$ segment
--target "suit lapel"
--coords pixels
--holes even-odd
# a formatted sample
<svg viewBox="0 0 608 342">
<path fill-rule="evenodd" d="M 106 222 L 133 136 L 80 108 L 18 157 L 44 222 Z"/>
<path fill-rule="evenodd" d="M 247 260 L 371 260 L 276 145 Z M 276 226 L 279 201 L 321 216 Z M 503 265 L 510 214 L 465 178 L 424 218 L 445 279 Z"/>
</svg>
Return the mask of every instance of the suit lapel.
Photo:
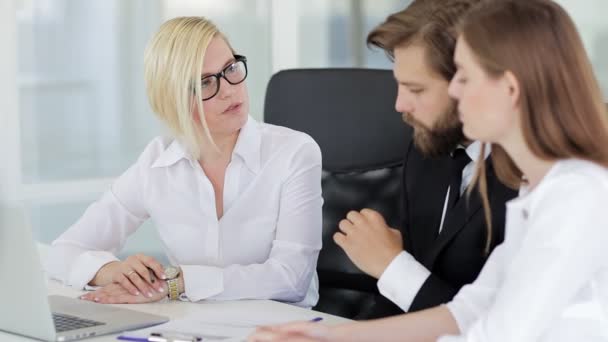
<svg viewBox="0 0 608 342">
<path fill-rule="evenodd" d="M 442 230 L 435 242 L 423 259 L 423 263 L 427 268 L 431 269 L 435 261 L 439 254 L 445 247 L 466 225 L 476 215 L 483 215 L 482 204 L 478 189 L 476 186 L 469 197 L 464 197 L 458 201 L 455 207 L 446 213 Z M 488 184 L 492 184 L 495 177 L 490 157 L 486 161 L 486 175 Z M 489 192 L 487 196 L 493 196 Z"/>
<path fill-rule="evenodd" d="M 410 250 L 415 257 L 419 260 L 435 245 L 448 184 L 448 167 L 449 160 L 445 158 L 432 159 L 422 157 L 418 151 L 414 151 L 412 158 L 408 164 L 417 166 L 407 171 L 408 175 L 406 179 L 407 191 L 408 195 L 412 195 L 408 199 L 409 206 L 408 211 L 408 226 L 411 227 L 404 236 L 406 249 Z"/>
<path fill-rule="evenodd" d="M 447 212 L 442 230 L 430 251 L 425 260 L 428 267 L 432 267 L 437 257 L 441 251 L 455 236 L 460 231 L 461 231 L 472 218 L 479 213 L 481 213 L 480 209 L 482 208 L 480 196 L 475 188 L 468 198 L 464 197 L 457 203 L 453 210 Z"/>
</svg>

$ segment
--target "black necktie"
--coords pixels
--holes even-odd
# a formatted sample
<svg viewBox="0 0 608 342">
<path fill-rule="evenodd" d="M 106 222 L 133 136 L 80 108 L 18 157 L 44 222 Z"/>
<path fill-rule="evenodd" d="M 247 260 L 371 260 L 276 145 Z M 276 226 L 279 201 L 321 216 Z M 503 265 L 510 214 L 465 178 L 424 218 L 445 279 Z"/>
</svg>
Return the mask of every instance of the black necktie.
<svg viewBox="0 0 608 342">
<path fill-rule="evenodd" d="M 471 160 L 464 149 L 460 148 L 454 151 L 451 158 L 450 173 L 450 187 L 447 208 L 448 211 L 453 208 L 456 204 L 460 197 L 460 191 L 462 180 L 462 172 L 465 166 L 471 162 Z"/>
</svg>

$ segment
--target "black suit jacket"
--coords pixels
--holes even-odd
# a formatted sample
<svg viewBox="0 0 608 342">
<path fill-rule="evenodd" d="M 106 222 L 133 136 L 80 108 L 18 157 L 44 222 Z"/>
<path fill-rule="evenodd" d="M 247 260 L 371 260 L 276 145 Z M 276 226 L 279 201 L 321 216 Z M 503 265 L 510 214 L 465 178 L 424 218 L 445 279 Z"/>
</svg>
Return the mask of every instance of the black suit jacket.
<svg viewBox="0 0 608 342">
<path fill-rule="evenodd" d="M 449 185 L 449 156 L 438 158 L 426 158 L 415 148 L 413 141 L 409 141 L 403 169 L 402 194 L 402 223 L 400 228 L 404 239 L 404 248 L 432 273 L 413 300 L 409 312 L 425 309 L 450 301 L 463 285 L 474 282 L 488 257 L 484 251 L 487 233 L 483 209 L 478 191 L 474 189 L 469 198 L 465 197 L 461 198 L 453 209 L 447 212 L 441 233 L 438 234 L 446 193 Z M 491 245 L 492 249 L 503 241 L 504 237 L 505 202 L 516 196 L 517 192 L 499 182 L 494 172 L 490 157 L 486 162 L 488 194 L 492 215 L 493 240 Z M 357 318 L 374 318 L 403 313 L 398 307 L 381 295 L 377 295 L 375 305 L 368 311 Z"/>
</svg>

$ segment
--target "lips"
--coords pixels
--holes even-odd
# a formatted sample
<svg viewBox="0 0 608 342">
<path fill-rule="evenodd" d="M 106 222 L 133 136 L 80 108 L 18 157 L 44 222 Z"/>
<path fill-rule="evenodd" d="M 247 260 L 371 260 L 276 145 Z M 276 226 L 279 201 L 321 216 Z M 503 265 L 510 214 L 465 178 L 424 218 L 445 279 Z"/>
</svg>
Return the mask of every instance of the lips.
<svg viewBox="0 0 608 342">
<path fill-rule="evenodd" d="M 222 112 L 225 113 L 233 113 L 239 110 L 242 105 L 242 102 L 238 102 L 231 105 L 226 109 Z"/>
</svg>

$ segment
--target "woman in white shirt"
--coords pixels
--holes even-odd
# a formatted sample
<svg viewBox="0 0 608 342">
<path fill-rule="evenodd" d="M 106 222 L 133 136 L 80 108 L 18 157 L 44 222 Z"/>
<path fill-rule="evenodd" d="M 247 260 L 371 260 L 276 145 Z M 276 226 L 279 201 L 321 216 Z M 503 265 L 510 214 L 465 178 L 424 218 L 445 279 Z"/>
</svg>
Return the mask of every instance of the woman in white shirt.
<svg viewBox="0 0 608 342">
<path fill-rule="evenodd" d="M 312 307 L 318 299 L 316 262 L 321 245 L 321 155 L 319 147 L 308 135 L 285 128 L 256 122 L 249 114 L 249 101 L 245 79 L 247 75 L 246 57 L 236 55 L 224 35 L 209 21 L 200 17 L 183 17 L 166 21 L 151 40 L 145 53 L 145 75 L 147 92 L 152 109 L 171 130 L 173 138 L 159 137 L 150 142 L 134 165 L 118 178 L 100 200 L 92 204 L 78 221 L 53 242 L 46 268 L 50 275 L 73 287 L 102 286 L 97 291 L 86 294 L 81 298 L 102 303 L 136 303 L 160 300 L 170 294 L 173 299 L 196 301 L 202 300 L 271 299 L 294 303 L 304 307 Z M 150 256 L 135 255 L 121 261 L 115 256 L 130 235 L 148 218 L 154 221 L 168 258 L 180 275 L 169 282 L 167 270 Z M 168 283 L 178 290 L 167 288 Z"/>
<path fill-rule="evenodd" d="M 468 14 L 462 26 L 455 53 L 457 72 L 450 85 L 449 93 L 458 100 L 464 133 L 471 139 L 492 143 L 492 154 L 497 175 L 508 184 L 521 187 L 520 196 L 507 204 L 505 242 L 494 250 L 476 282 L 462 288 L 452 302 L 428 310 L 380 320 L 329 327 L 320 324 L 300 323 L 259 329 L 249 341 L 434 341 L 449 342 L 608 341 L 608 217 L 605 212 L 608 198 L 608 119 L 599 88 L 575 25 L 559 5 L 549 0 L 505 0 L 485 2 Z M 482 159 L 478 159 L 477 174 L 482 195 L 487 198 Z"/>
</svg>

